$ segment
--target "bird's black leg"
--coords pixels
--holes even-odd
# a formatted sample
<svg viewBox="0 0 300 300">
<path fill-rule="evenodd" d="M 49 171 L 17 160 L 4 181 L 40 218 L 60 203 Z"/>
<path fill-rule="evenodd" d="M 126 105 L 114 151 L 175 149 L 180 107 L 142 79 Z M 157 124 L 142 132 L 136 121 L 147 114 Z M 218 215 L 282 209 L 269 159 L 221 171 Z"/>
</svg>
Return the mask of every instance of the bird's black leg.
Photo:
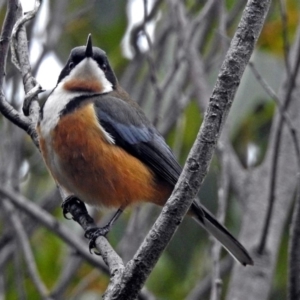
<svg viewBox="0 0 300 300">
<path fill-rule="evenodd" d="M 119 217 L 123 211 L 120 207 L 110 220 L 107 225 L 101 227 L 97 227 L 92 217 L 89 215 L 84 203 L 79 199 L 75 196 L 69 196 L 62 202 L 63 213 L 64 217 L 68 219 L 67 214 L 70 214 L 72 217 L 72 219 L 79 223 L 85 231 L 85 237 L 90 240 L 89 245 L 89 249 L 95 249 L 95 242 L 98 236 L 106 236 L 110 231 L 112 226 Z"/>
<path fill-rule="evenodd" d="M 89 247 L 90 251 L 96 248 L 95 246 L 95 242 L 98 236 L 106 236 L 109 232 L 111 230 L 112 226 L 122 213 L 124 211 L 120 208 L 119 208 L 110 220 L 105 226 L 101 227 L 97 227 L 91 228 L 86 230 L 85 235 L 86 238 L 90 239 Z M 94 252 L 97 254 L 95 251 Z"/>
</svg>

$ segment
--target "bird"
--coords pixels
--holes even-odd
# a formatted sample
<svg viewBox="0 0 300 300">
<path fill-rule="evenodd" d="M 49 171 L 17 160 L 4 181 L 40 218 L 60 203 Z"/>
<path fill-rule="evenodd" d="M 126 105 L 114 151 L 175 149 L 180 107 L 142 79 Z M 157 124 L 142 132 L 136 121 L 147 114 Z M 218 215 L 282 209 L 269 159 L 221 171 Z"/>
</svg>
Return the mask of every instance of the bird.
<svg viewBox="0 0 300 300">
<path fill-rule="evenodd" d="M 126 207 L 135 203 L 148 202 L 163 206 L 171 194 L 180 176 L 182 169 L 164 138 L 146 116 L 139 106 L 120 85 L 105 52 L 97 47 L 93 47 L 91 34 L 89 34 L 86 45 L 73 48 L 69 57 L 58 78 L 57 84 L 41 107 L 37 127 L 40 149 L 46 165 L 55 181 L 62 189 L 66 195 L 74 196 L 85 203 L 99 208 L 104 207 L 119 209 L 107 227 L 106 234 L 112 225 Z M 253 260 L 241 243 L 237 241 L 229 231 L 201 204 L 194 200 L 189 210 L 189 214 L 205 229 L 216 238 L 233 257 L 244 266 L 253 264 Z"/>
</svg>

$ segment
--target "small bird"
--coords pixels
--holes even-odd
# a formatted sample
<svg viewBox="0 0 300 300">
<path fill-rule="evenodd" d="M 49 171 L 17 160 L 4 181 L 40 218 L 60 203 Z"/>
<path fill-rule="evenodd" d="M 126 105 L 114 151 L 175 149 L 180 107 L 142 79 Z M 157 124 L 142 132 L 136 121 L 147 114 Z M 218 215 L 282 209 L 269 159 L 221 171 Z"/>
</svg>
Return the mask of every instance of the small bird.
<svg viewBox="0 0 300 300">
<path fill-rule="evenodd" d="M 41 151 L 45 162 L 54 179 L 61 187 L 67 195 L 73 195 L 87 204 L 100 207 L 118 208 L 117 212 L 109 224 L 109 228 L 127 206 L 135 203 L 148 202 L 163 206 L 169 197 L 180 175 L 182 169 L 162 136 L 147 118 L 137 103 L 132 100 L 126 91 L 122 89 L 109 63 L 106 53 L 99 48 L 92 46 L 92 38 L 89 34 L 86 46 L 77 47 L 72 50 L 66 64 L 60 73 L 57 84 L 41 108 L 37 129 Z M 253 261 L 244 247 L 203 206 L 194 201 L 188 213 L 227 249 L 229 253 L 243 265 L 252 265 Z"/>
</svg>

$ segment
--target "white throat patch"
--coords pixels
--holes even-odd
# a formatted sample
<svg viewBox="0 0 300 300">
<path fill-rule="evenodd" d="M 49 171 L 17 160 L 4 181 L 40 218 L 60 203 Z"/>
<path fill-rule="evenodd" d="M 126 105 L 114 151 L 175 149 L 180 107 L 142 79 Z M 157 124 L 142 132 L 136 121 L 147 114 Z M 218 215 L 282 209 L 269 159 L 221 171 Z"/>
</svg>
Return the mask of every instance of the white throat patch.
<svg viewBox="0 0 300 300">
<path fill-rule="evenodd" d="M 61 81 L 56 87 L 46 101 L 43 110 L 43 118 L 41 121 L 40 126 L 41 132 L 44 137 L 47 137 L 57 124 L 59 120 L 61 111 L 65 108 L 68 103 L 76 97 L 84 95 L 88 96 L 94 94 L 94 92 L 85 91 L 67 90 L 63 87 L 67 82 L 78 79 L 83 80 L 88 80 L 92 79 L 100 82 L 102 86 L 102 93 L 107 93 L 113 91 L 112 83 L 108 81 L 104 73 L 93 59 L 89 58 L 84 58 L 79 64 L 75 66 L 73 70 L 64 78 Z"/>
<path fill-rule="evenodd" d="M 101 83 L 102 89 L 101 93 L 107 93 L 112 91 L 113 87 L 112 83 L 108 81 L 103 71 L 98 65 L 92 58 L 84 58 L 79 64 L 75 66 L 68 76 L 67 76 L 60 82 L 65 83 L 66 83 L 71 81 L 81 79 L 79 80 L 87 81 L 92 80 Z"/>
</svg>

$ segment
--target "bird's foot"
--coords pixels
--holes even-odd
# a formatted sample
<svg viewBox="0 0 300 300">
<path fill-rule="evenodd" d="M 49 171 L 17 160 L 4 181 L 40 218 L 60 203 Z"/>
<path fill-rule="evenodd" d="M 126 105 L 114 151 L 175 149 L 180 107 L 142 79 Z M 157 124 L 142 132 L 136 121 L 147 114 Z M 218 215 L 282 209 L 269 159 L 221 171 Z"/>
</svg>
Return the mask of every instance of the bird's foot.
<svg viewBox="0 0 300 300">
<path fill-rule="evenodd" d="M 63 216 L 67 219 L 69 220 L 74 219 L 74 214 L 71 213 L 71 210 L 73 213 L 75 208 L 76 215 L 84 215 L 88 213 L 84 203 L 79 199 L 75 196 L 71 195 L 66 198 L 61 205 L 61 206 L 63 210 Z"/>
<path fill-rule="evenodd" d="M 111 225 L 109 224 L 105 225 L 107 226 L 101 227 L 96 227 L 88 229 L 85 233 L 85 237 L 89 239 L 90 240 L 89 245 L 89 249 L 90 253 L 94 252 L 95 254 L 100 255 L 100 254 L 97 249 L 96 244 L 96 240 L 99 236 L 103 236 L 106 237 L 106 236 L 109 232 L 111 228 Z"/>
</svg>

